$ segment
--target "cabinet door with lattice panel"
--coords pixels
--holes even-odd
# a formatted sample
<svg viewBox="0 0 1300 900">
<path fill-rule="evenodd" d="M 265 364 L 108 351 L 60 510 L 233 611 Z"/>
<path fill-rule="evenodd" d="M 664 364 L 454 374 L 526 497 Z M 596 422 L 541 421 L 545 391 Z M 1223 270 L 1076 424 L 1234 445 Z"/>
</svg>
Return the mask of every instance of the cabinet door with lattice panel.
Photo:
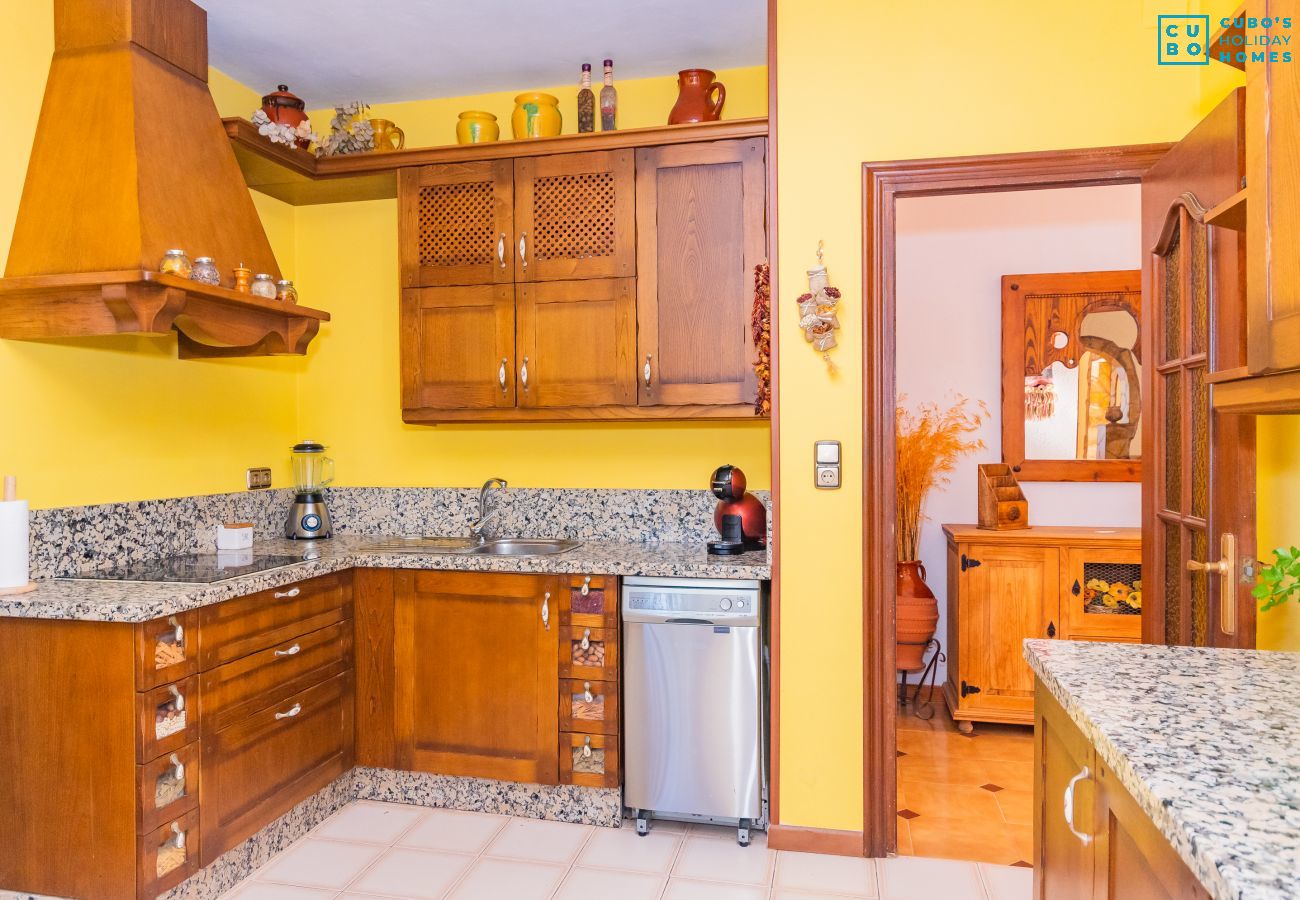
<svg viewBox="0 0 1300 900">
<path fill-rule="evenodd" d="M 399 248 L 403 288 L 416 287 L 512 283 L 515 279 L 515 255 L 512 251 L 514 171 L 510 159 L 404 168 L 399 172 Z"/>
<path fill-rule="evenodd" d="M 516 325 L 513 285 L 472 285 L 403 290 L 401 326 L 402 405 L 406 414 L 416 410 L 446 410 L 512 408 L 515 404 L 514 330 Z"/>
<path fill-rule="evenodd" d="M 635 275 L 636 245 L 634 210 L 634 157 L 631 149 L 524 158 L 514 161 L 516 280 L 520 282 L 608 277 L 629 277 Z"/>
<path fill-rule="evenodd" d="M 1124 546 L 1064 549 L 1061 591 L 1062 638 L 1140 642 L 1142 626 L 1142 553 L 1139 541 L 1134 541 Z"/>
</svg>

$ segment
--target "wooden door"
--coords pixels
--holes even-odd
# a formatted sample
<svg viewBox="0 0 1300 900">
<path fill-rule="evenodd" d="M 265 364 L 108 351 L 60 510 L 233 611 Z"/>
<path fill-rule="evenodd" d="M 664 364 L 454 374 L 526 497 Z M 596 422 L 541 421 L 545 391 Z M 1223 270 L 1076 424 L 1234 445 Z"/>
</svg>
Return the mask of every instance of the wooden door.
<svg viewBox="0 0 1300 900">
<path fill-rule="evenodd" d="M 513 231 L 513 166 L 510 159 L 402 168 L 398 176 L 399 250 L 403 287 L 509 283 L 515 281 L 514 256 L 511 250 Z"/>
<path fill-rule="evenodd" d="M 1070 639 L 1093 639 L 1116 641 L 1138 642 L 1141 637 L 1142 552 L 1139 548 L 1066 547 L 1061 574 L 1061 626 L 1060 637 Z"/>
<path fill-rule="evenodd" d="M 558 651 L 560 578 L 537 575 L 402 570 L 396 573 L 394 714 L 400 767 L 448 775 L 472 776 L 527 783 L 555 784 L 558 777 Z"/>
<path fill-rule="evenodd" d="M 641 149 L 637 154 L 638 308 L 638 360 L 641 370 L 640 405 L 704 405 L 753 404 L 756 387 L 751 323 L 755 267 L 766 258 L 765 140 L 747 140 Z"/>
<path fill-rule="evenodd" d="M 521 158 L 514 161 L 516 280 L 520 282 L 635 276 L 634 161 L 631 149 Z"/>
<path fill-rule="evenodd" d="M 589 407 L 636 404 L 635 337 L 635 279 L 589 279 L 575 281 L 522 284 L 518 286 L 516 349 L 519 355 L 519 406 L 527 408 Z"/>
<path fill-rule="evenodd" d="M 990 721 L 1030 721 L 1033 713 L 1034 676 L 1023 656 L 1023 640 L 1055 634 L 1059 605 L 1059 551 L 1052 547 L 1017 547 L 988 544 L 964 544 L 965 571 L 960 574 L 959 611 L 960 680 L 955 688 L 967 717 Z"/>
<path fill-rule="evenodd" d="M 1094 861 L 1093 856 L 1095 755 L 1093 749 L 1055 699 L 1040 683 L 1036 683 L 1035 722 L 1034 837 L 1034 895 L 1037 900 L 1091 900 L 1093 892 Z"/>
<path fill-rule="evenodd" d="M 1201 900 L 1210 896 L 1168 841 L 1106 765 L 1098 760 L 1096 781 L 1094 875 L 1094 897 L 1099 900 Z"/>
<path fill-rule="evenodd" d="M 513 285 L 480 285 L 472 286 L 410 289 L 403 291 L 401 325 L 402 403 L 404 410 L 437 409 L 441 410 L 511 408 L 515 406 L 515 309 Z"/>
<path fill-rule="evenodd" d="M 1300 369 L 1300 206 L 1294 201 L 1300 190 L 1300 147 L 1294 138 L 1300 126 L 1300 74 L 1291 62 L 1282 60 L 1280 51 L 1273 60 L 1266 51 L 1261 61 L 1246 61 L 1246 110 L 1249 135 L 1246 169 L 1249 200 L 1246 209 L 1248 235 L 1246 292 L 1249 339 L 1248 368 L 1254 374 Z M 1300 17 L 1300 5 L 1294 0 L 1250 0 L 1245 14 L 1257 22 L 1268 20 L 1276 24 L 1270 28 L 1250 28 L 1251 39 L 1282 41 L 1290 41 L 1290 29 L 1282 27 L 1283 16 L 1288 26 Z"/>
<path fill-rule="evenodd" d="M 1237 89 L 1144 176 L 1142 184 L 1142 227 L 1144 250 L 1143 392 L 1150 400 L 1144 428 L 1143 530 L 1144 534 L 1143 639 L 1149 643 L 1254 647 L 1256 607 L 1240 561 L 1255 556 L 1255 434 L 1253 417 L 1216 412 L 1212 405 L 1211 374 L 1240 367 L 1245 356 L 1242 243 L 1236 231 L 1204 224 L 1205 211 L 1234 194 L 1240 183 L 1243 155 L 1243 91 Z M 1238 565 L 1223 578 L 1188 566 L 1220 560 L 1225 534 L 1234 536 Z"/>
</svg>

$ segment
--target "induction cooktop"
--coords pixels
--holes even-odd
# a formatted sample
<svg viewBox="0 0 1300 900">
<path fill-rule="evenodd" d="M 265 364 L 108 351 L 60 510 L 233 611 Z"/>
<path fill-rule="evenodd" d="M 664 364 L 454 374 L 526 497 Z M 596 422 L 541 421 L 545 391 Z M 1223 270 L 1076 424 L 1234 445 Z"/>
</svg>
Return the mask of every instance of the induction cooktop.
<svg viewBox="0 0 1300 900">
<path fill-rule="evenodd" d="M 291 565 L 318 556 L 318 552 L 309 551 L 295 555 L 263 553 L 243 550 L 225 552 L 181 555 L 115 567 L 85 571 L 66 577 L 76 579 L 163 583 L 209 584 L 241 576 Z"/>
</svg>

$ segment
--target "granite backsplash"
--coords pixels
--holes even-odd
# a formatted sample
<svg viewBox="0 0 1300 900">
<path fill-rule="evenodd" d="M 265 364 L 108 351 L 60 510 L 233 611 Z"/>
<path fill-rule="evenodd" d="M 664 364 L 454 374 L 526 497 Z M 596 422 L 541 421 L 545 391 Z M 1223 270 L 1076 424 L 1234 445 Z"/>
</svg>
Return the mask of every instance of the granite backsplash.
<svg viewBox="0 0 1300 900">
<path fill-rule="evenodd" d="M 137 562 L 169 555 L 213 550 L 216 524 L 232 521 L 251 521 L 258 540 L 281 537 L 285 515 L 293 493 L 289 488 L 38 510 L 32 511 L 31 568 L 34 579 L 55 577 L 103 565 Z M 717 500 L 708 490 L 659 490 L 508 488 L 498 499 L 500 514 L 494 529 L 497 534 L 628 542 L 703 542 L 713 537 L 712 512 Z M 479 488 L 388 488 L 342 487 L 329 489 L 327 499 L 337 534 L 464 535 L 477 514 Z M 769 492 L 756 493 L 770 508 Z"/>
</svg>

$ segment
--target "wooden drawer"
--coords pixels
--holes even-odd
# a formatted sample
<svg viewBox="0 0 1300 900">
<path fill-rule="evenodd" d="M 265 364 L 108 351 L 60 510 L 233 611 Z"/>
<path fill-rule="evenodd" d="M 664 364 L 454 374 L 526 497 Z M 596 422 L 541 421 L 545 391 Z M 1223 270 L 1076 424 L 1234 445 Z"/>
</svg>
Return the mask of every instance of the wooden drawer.
<svg viewBox="0 0 1300 900">
<path fill-rule="evenodd" d="M 213 605 L 201 610 L 200 661 L 204 671 L 330 625 L 350 616 L 350 592 L 345 575 L 336 573 Z"/>
<path fill-rule="evenodd" d="M 145 835 L 174 820 L 195 807 L 198 803 L 200 786 L 200 762 L 199 743 L 196 741 L 143 765 L 137 766 L 137 833 Z"/>
<path fill-rule="evenodd" d="M 559 699 L 559 727 L 561 731 L 600 734 L 616 734 L 620 731 L 618 683 L 570 679 L 561 681 Z"/>
<path fill-rule="evenodd" d="M 179 884 L 199 869 L 200 839 L 199 812 L 194 810 L 162 825 L 157 829 L 140 837 L 137 849 L 137 884 L 139 898 L 154 898 Z"/>
<path fill-rule="evenodd" d="M 176 683 L 163 685 L 136 695 L 137 715 L 137 762 L 142 764 L 150 762 L 160 756 L 174 752 L 197 739 L 200 731 L 201 708 L 198 676 L 191 676 Z"/>
<path fill-rule="evenodd" d="M 559 761 L 560 783 L 597 787 L 618 787 L 621 781 L 619 763 L 618 738 L 614 736 L 591 734 L 566 733 L 560 735 Z"/>
<path fill-rule="evenodd" d="M 137 690 L 148 690 L 163 684 L 184 679 L 198 671 L 198 609 L 136 625 Z"/>
<path fill-rule="evenodd" d="M 568 590 L 561 600 L 561 624 L 598 628 L 616 628 L 618 621 L 618 594 L 613 576 L 570 576 Z"/>
<path fill-rule="evenodd" d="M 352 645 L 352 622 L 346 620 L 280 643 L 203 673 L 200 677 L 201 692 L 204 699 L 203 734 L 207 735 L 225 728 L 281 699 L 350 669 Z"/>
<path fill-rule="evenodd" d="M 282 697 L 278 702 L 202 740 L 203 798 L 200 809 L 204 833 L 203 864 L 207 864 L 352 768 L 353 702 L 351 672 L 345 672 L 303 691 Z"/>
<path fill-rule="evenodd" d="M 560 677 L 588 681 L 616 681 L 618 676 L 618 648 L 617 631 L 613 629 L 572 626 L 563 626 L 560 633 Z"/>
</svg>

